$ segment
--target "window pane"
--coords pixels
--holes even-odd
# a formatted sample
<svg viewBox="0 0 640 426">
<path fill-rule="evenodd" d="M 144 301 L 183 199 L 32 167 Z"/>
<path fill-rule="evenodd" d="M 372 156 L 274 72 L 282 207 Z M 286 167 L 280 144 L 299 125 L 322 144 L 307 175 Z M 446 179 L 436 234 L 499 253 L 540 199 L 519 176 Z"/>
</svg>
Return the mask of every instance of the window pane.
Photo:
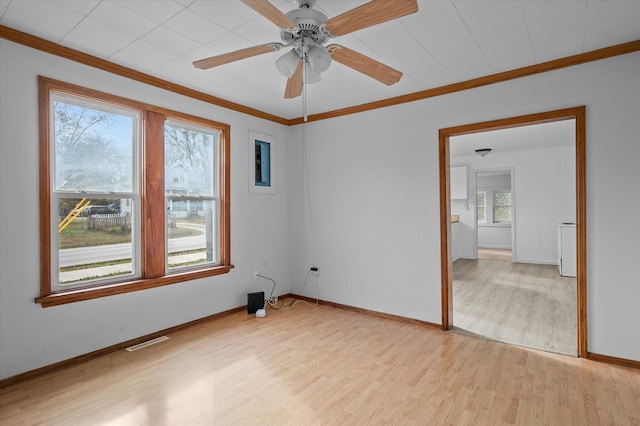
<svg viewBox="0 0 640 426">
<path fill-rule="evenodd" d="M 509 192 L 495 192 L 495 205 L 496 207 L 501 206 L 511 206 L 511 193 Z"/>
<path fill-rule="evenodd" d="M 511 192 L 507 191 L 496 191 L 494 194 L 494 222 L 511 222 Z"/>
<path fill-rule="evenodd" d="M 213 225 L 218 220 L 217 207 L 218 203 L 212 200 L 182 199 L 178 200 L 170 199 L 167 203 L 168 266 L 168 270 L 198 265 L 218 263 L 218 241 L 216 229 Z"/>
<path fill-rule="evenodd" d="M 208 132 L 173 126 L 165 125 L 165 190 L 167 194 L 196 195 L 214 195 L 214 146 L 218 136 L 217 132 Z"/>
<path fill-rule="evenodd" d="M 494 221 L 497 222 L 511 222 L 511 207 L 502 207 L 496 206 L 494 210 Z"/>
<path fill-rule="evenodd" d="M 132 263 L 134 247 L 132 241 L 132 222 L 133 200 L 129 198 L 108 199 L 68 198 L 59 198 L 58 203 L 58 251 L 59 281 L 60 286 L 82 283 L 99 279 L 131 275 L 134 270 Z"/>
<path fill-rule="evenodd" d="M 477 208 L 477 221 L 483 223 L 486 221 L 485 212 L 485 192 L 477 192 L 476 204 Z"/>
<path fill-rule="evenodd" d="M 55 182 L 54 186 L 56 190 L 65 190 L 133 192 L 133 171 L 133 149 L 135 137 L 134 126 L 137 126 L 137 117 L 135 113 L 129 115 L 99 110 L 67 102 L 55 101 L 54 106 Z"/>
</svg>

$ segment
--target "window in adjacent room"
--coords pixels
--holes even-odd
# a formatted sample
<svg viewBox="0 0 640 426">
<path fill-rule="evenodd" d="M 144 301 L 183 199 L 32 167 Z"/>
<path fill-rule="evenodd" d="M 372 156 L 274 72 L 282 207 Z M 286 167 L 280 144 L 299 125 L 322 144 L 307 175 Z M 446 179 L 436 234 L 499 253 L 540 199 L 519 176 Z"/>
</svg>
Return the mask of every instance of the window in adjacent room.
<svg viewBox="0 0 640 426">
<path fill-rule="evenodd" d="M 231 268 L 229 242 L 229 127 L 224 124 L 40 77 L 40 130 L 41 272 L 41 295 L 35 301 L 49 306 L 143 289 L 228 272 Z"/>
<path fill-rule="evenodd" d="M 477 216 L 477 223 L 486 223 L 486 191 L 478 191 L 476 196 Z"/>
<path fill-rule="evenodd" d="M 512 211 L 511 191 L 493 191 L 493 197 L 494 201 L 493 206 L 493 223 L 510 223 L 512 220 L 511 209 Z"/>
</svg>

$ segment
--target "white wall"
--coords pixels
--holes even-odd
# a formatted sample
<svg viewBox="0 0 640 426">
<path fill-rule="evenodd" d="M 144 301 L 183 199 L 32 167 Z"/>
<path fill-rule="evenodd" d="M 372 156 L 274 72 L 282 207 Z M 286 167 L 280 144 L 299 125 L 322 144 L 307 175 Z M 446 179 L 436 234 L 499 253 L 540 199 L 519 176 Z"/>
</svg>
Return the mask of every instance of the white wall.
<svg viewBox="0 0 640 426">
<path fill-rule="evenodd" d="M 8 377 L 189 321 L 246 304 L 246 292 L 272 289 L 269 281 L 253 281 L 253 270 L 257 269 L 278 282 L 277 294 L 290 293 L 289 275 L 288 174 L 286 161 L 288 136 L 287 127 L 217 107 L 14 44 L 0 39 L 0 189 L 1 193 L 0 222 L 0 378 Z M 43 309 L 33 301 L 39 292 L 39 243 L 37 78 L 39 74 L 49 77 L 231 124 L 231 259 L 235 267 L 229 274 L 142 291 Z M 274 135 L 279 142 L 278 146 L 277 195 L 248 194 L 248 130 Z"/>
<path fill-rule="evenodd" d="M 323 299 L 436 323 L 441 323 L 438 148 L 438 130 L 442 128 L 581 105 L 587 105 L 587 213 L 588 263 L 587 282 L 589 351 L 640 361 L 640 224 L 635 220 L 620 220 L 640 210 L 640 169 L 636 166 L 640 155 L 639 133 L 640 53 L 618 57 L 439 97 L 299 126 L 292 130 L 289 158 L 292 195 L 292 283 L 299 279 L 300 271 L 313 262 L 320 266 L 319 295 Z M 546 185 L 556 185 L 545 176 L 545 162 L 530 161 L 530 165 Z M 538 252 L 522 252 L 522 258 L 533 258 Z M 536 251 L 541 252 L 549 241 L 542 239 Z M 516 199 L 518 208 L 528 209 Z M 306 130 L 306 143 L 303 139 L 303 126 Z"/>
<path fill-rule="evenodd" d="M 640 209 L 640 167 L 639 121 L 640 57 L 638 53 L 394 107 L 298 126 L 292 129 L 190 99 L 0 40 L 0 379 L 247 303 L 246 292 L 270 288 L 251 279 L 254 268 L 278 280 L 277 294 L 300 290 L 309 266 L 318 265 L 320 276 L 311 276 L 304 293 L 335 302 L 440 323 L 440 255 L 438 173 L 438 128 L 579 105 L 587 105 L 587 145 L 588 319 L 589 351 L 640 361 L 640 226 L 637 221 L 621 220 Z M 35 77 L 39 74 L 228 123 L 232 134 L 232 261 L 237 267 L 226 275 L 137 292 L 44 309 L 32 301 L 39 291 L 37 88 Z M 276 196 L 248 194 L 247 135 L 250 129 L 275 136 L 279 141 L 278 184 Z M 262 213 L 263 222 L 256 221 L 256 212 Z"/>
<path fill-rule="evenodd" d="M 473 178 L 475 170 L 488 170 L 508 168 L 514 168 L 513 192 L 515 237 L 515 261 L 526 263 L 557 264 L 557 224 L 563 222 L 575 222 L 575 147 L 563 146 L 537 149 L 520 150 L 502 153 L 496 152 L 485 157 L 473 156 L 461 156 L 450 159 L 457 165 L 465 164 L 471 168 L 469 187 L 476 188 Z M 474 221 L 475 197 L 469 200 L 469 209 L 460 213 L 460 221 L 464 224 L 465 234 L 461 236 L 461 257 L 475 258 L 473 232 Z"/>
</svg>

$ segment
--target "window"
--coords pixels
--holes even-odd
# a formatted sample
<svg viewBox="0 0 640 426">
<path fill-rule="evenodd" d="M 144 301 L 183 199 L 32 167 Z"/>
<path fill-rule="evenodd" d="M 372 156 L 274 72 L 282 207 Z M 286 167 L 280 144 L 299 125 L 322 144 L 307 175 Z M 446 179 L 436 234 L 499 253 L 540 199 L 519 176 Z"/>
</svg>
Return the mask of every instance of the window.
<svg viewBox="0 0 640 426">
<path fill-rule="evenodd" d="M 68 84 L 40 77 L 40 134 L 41 266 L 41 296 L 35 299 L 45 307 L 169 284 L 228 272 L 231 268 L 229 242 L 229 129 L 227 125 Z"/>
<path fill-rule="evenodd" d="M 477 218 L 477 223 L 486 223 L 486 191 L 478 191 L 476 196 Z"/>
<path fill-rule="evenodd" d="M 502 188 L 501 189 L 485 188 L 476 192 L 477 224 L 489 226 L 496 224 L 510 224 L 512 221 L 512 194 L 511 190 Z"/>
<path fill-rule="evenodd" d="M 51 240 L 54 246 L 52 264 L 57 265 L 56 274 L 52 280 L 52 289 L 56 291 L 119 278 L 140 276 L 139 255 L 134 239 L 139 233 L 139 194 L 137 174 L 140 116 L 138 111 L 89 101 L 64 94 L 53 92 L 50 98 L 50 141 L 52 162 L 51 215 Z"/>
<path fill-rule="evenodd" d="M 511 191 L 494 191 L 493 194 L 494 203 L 493 204 L 493 223 L 510 223 L 512 219 L 511 218 L 511 211 L 512 207 L 511 198 Z"/>
<path fill-rule="evenodd" d="M 164 126 L 165 172 L 165 188 L 167 212 L 167 223 L 173 223 L 168 229 L 167 259 L 168 271 L 203 264 L 216 264 L 218 256 L 218 233 L 213 225 L 219 214 L 219 196 L 216 183 L 217 168 L 215 160 L 218 156 L 218 131 L 191 125 L 187 123 L 168 121 Z M 179 184 L 173 186 L 170 182 Z"/>
</svg>

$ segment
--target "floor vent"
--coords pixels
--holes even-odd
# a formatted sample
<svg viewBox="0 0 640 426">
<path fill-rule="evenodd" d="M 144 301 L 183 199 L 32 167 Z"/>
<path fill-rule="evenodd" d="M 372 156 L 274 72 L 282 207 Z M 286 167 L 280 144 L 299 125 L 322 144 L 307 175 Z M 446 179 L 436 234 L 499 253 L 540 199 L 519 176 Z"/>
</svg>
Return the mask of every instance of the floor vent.
<svg viewBox="0 0 640 426">
<path fill-rule="evenodd" d="M 131 352 L 132 351 L 138 350 L 169 339 L 167 336 L 162 336 L 157 338 L 146 341 L 126 348 L 126 350 Z"/>
</svg>

